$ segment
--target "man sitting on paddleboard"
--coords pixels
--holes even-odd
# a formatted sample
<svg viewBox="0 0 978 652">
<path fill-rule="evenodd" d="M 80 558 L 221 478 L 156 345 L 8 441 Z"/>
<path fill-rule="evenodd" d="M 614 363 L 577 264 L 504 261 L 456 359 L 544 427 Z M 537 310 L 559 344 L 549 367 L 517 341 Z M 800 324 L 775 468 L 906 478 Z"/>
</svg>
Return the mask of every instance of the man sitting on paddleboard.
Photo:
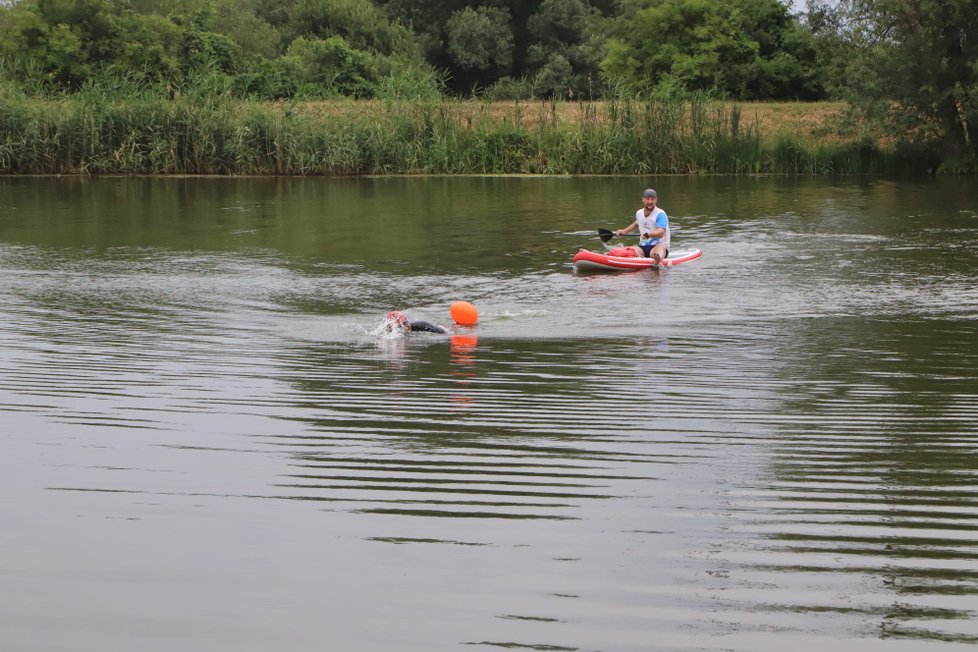
<svg viewBox="0 0 978 652">
<path fill-rule="evenodd" d="M 636 211 L 635 222 L 625 228 L 614 232 L 618 236 L 638 230 L 640 236 L 639 245 L 630 247 L 637 256 L 650 257 L 657 264 L 663 259 L 668 257 L 670 242 L 670 232 L 667 214 L 661 209 L 657 207 L 657 192 L 651 188 L 644 191 L 642 196 L 643 208 Z"/>
</svg>

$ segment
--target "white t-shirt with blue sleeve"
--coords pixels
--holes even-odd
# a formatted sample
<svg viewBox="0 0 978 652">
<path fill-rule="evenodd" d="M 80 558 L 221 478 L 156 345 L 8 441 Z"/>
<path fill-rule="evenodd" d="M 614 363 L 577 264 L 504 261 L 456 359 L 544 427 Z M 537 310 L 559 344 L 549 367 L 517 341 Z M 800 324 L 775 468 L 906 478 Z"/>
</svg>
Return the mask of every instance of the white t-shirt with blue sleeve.
<svg viewBox="0 0 978 652">
<path fill-rule="evenodd" d="M 655 245 L 661 242 L 668 250 L 670 247 L 670 233 L 668 217 L 664 210 L 656 207 L 649 216 L 645 215 L 644 209 L 639 209 L 636 213 L 635 220 L 639 227 L 639 234 L 649 233 L 656 228 L 665 228 L 665 234 L 658 238 L 640 238 L 639 245 Z"/>
</svg>

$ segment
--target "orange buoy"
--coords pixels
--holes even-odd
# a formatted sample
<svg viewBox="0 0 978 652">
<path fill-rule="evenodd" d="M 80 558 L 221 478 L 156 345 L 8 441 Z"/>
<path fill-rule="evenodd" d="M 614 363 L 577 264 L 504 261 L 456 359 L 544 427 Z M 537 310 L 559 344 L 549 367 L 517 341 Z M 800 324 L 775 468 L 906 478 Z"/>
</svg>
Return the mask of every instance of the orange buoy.
<svg viewBox="0 0 978 652">
<path fill-rule="evenodd" d="M 478 311 L 474 305 L 466 301 L 456 301 L 451 304 L 450 309 L 450 314 L 453 320 L 458 324 L 464 326 L 474 326 L 478 320 Z"/>
</svg>

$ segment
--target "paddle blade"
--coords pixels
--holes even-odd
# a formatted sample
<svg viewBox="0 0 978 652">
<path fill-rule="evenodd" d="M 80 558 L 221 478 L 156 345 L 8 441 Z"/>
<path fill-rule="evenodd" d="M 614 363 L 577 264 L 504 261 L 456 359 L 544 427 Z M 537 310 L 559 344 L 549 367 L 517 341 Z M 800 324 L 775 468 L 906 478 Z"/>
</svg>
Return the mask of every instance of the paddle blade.
<svg viewBox="0 0 978 652">
<path fill-rule="evenodd" d="M 598 229 L 598 233 L 600 238 L 603 243 L 607 243 L 614 237 L 614 233 L 612 231 L 605 229 Z"/>
</svg>

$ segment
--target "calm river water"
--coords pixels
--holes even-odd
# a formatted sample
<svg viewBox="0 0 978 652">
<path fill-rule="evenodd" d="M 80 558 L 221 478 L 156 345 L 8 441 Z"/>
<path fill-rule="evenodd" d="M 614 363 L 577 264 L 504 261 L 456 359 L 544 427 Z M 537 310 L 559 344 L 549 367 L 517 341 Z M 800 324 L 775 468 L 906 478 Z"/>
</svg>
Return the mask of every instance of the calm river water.
<svg viewBox="0 0 978 652">
<path fill-rule="evenodd" d="M 953 650 L 978 644 L 978 189 L 973 179 L 903 182 L 868 179 L 722 178 L 466 178 L 322 179 L 0 179 L 0 650 L 95 652 L 566 650 Z M 700 247 L 704 258 L 672 269 L 616 275 L 576 276 L 569 261 L 579 247 L 602 250 L 594 229 L 625 227 L 650 184 L 674 223 L 674 247 Z M 388 309 L 449 325 L 448 305 L 461 298 L 480 308 L 479 324 L 450 334 L 386 338 L 375 333 Z"/>
</svg>

